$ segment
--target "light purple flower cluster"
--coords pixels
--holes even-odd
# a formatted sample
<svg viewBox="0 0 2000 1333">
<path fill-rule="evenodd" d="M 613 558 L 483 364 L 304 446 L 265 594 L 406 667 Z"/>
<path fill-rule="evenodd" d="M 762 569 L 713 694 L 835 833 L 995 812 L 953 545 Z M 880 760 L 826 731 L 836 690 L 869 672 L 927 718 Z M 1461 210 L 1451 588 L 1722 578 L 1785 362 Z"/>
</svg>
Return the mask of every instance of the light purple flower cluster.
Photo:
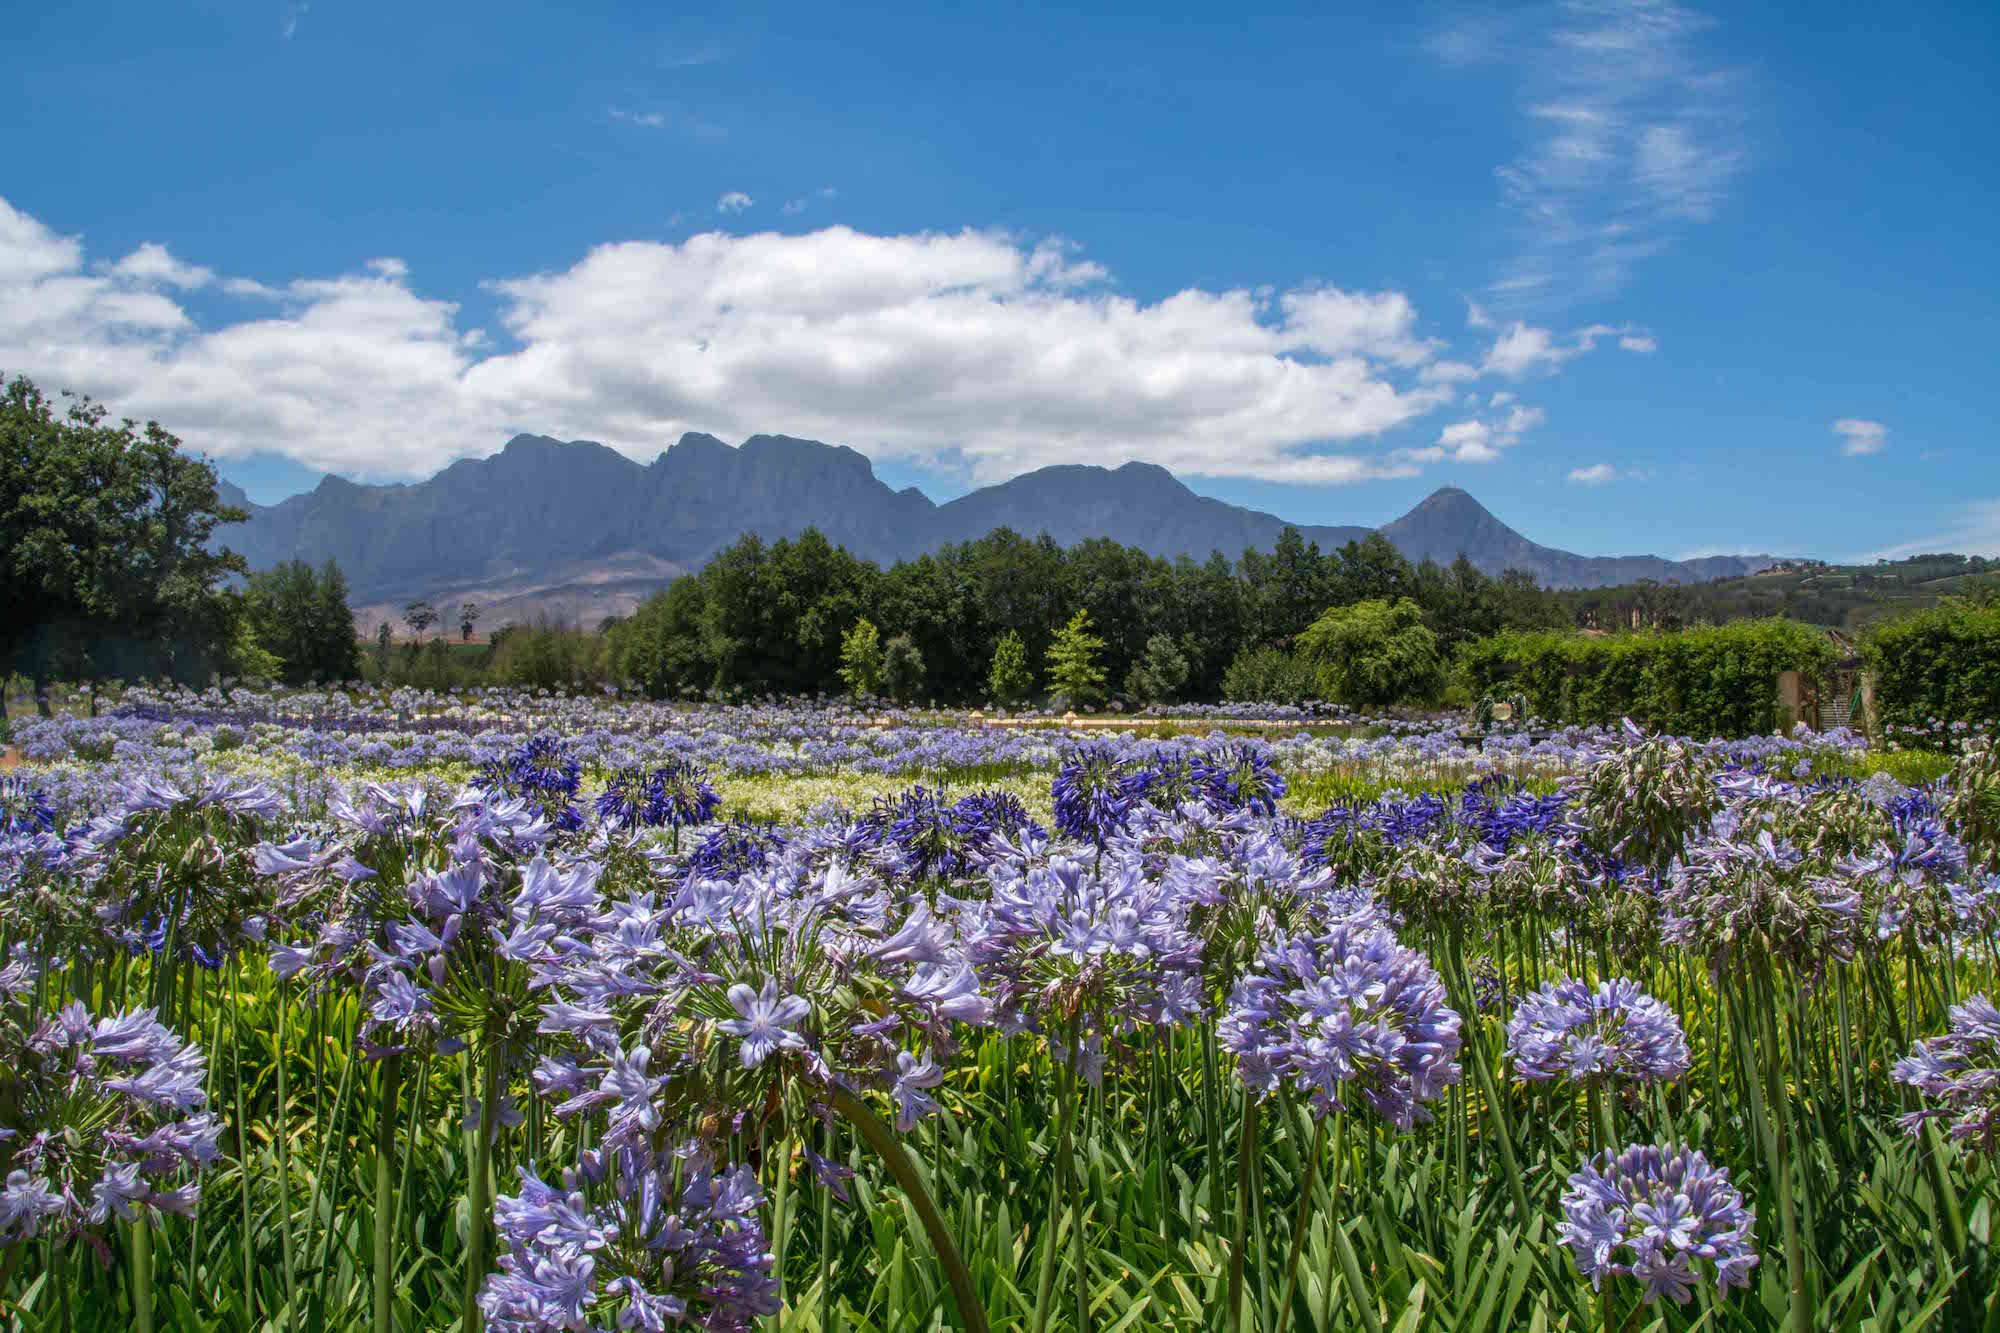
<svg viewBox="0 0 2000 1333">
<path fill-rule="evenodd" d="M 1641 1082 L 1674 1081 L 1687 1071 L 1690 1056 L 1681 1025 L 1673 1011 L 1628 979 L 1614 978 L 1593 989 L 1584 980 L 1560 980 L 1523 996 L 1507 1029 L 1507 1050 L 1520 1080 L 1541 1081 L 1565 1077 L 1583 1084 L 1619 1079 Z"/>
<path fill-rule="evenodd" d="M 115 1222 L 145 1222 L 152 1213 L 192 1214 L 200 1191 L 192 1174 L 216 1161 L 219 1127 L 206 1112 L 206 1061 L 199 1048 L 178 1038 L 149 1008 L 95 1021 L 81 1003 L 72 1003 L 28 1032 L 10 1024 L 5 1040 L 4 1123 L 0 1123 L 0 1170 L 6 1177 L 0 1193 L 0 1244 L 28 1240 L 47 1230 L 63 1236 L 80 1235 L 108 1260 L 107 1236 Z"/>
<path fill-rule="evenodd" d="M 1633 1145 L 1616 1155 L 1606 1151 L 1569 1178 L 1558 1236 L 1570 1249 L 1579 1270 L 1599 1290 L 1606 1276 L 1625 1276 L 1644 1283 L 1648 1304 L 1664 1296 L 1680 1305 L 1688 1303 L 1704 1277 L 1697 1264 L 1707 1264 L 1718 1296 L 1749 1285 L 1749 1272 L 1759 1261 L 1754 1245 L 1755 1212 L 1747 1208 L 1725 1169 L 1713 1168 L 1699 1150 Z"/>
<path fill-rule="evenodd" d="M 1902 1116 L 1901 1125 L 1913 1135 L 1930 1119 L 1948 1120 L 1948 1137 L 1992 1158 L 2000 1148 L 2000 1012 L 1989 997 L 1980 993 L 1950 1008 L 1951 1029 L 1942 1036 L 1920 1040 L 1910 1055 L 1893 1065 L 1892 1077 L 1939 1104 Z"/>
<path fill-rule="evenodd" d="M 751 1169 L 742 1165 L 718 1175 L 700 1153 L 666 1155 L 639 1148 L 584 1152 L 578 1165 L 563 1172 L 561 1189 L 549 1185 L 527 1167 L 520 1168 L 521 1191 L 496 1200 L 494 1222 L 506 1250 L 479 1293 L 478 1304 L 494 1333 L 555 1333 L 559 1330 L 611 1329 L 659 1332 L 674 1325 L 726 1333 L 750 1328 L 758 1317 L 779 1311 L 774 1263 L 758 1213 L 763 1198 Z"/>
<path fill-rule="evenodd" d="M 1348 1098 L 1357 1097 L 1400 1129 L 1431 1117 L 1424 1105 L 1460 1079 L 1461 1017 L 1447 1005 L 1444 987 L 1426 957 L 1400 943 L 1386 926 L 1342 923 L 1319 936 L 1282 938 L 1259 954 L 1256 971 L 1238 981 L 1217 1034 L 1224 1047 L 1237 1054 L 1239 1075 L 1250 1092 L 1265 1097 L 1283 1081 L 1310 1098 L 1316 1114 L 1351 1109 Z"/>
</svg>

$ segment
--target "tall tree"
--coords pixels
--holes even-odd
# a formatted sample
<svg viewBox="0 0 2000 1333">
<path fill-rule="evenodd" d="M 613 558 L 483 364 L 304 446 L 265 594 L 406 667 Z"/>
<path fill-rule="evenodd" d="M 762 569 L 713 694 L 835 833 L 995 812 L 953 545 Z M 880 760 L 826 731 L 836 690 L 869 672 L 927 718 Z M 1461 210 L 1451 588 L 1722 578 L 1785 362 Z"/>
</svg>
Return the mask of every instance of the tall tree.
<svg viewBox="0 0 2000 1333">
<path fill-rule="evenodd" d="M 431 602 L 419 600 L 409 603 L 405 608 L 402 619 L 410 628 L 417 641 L 421 643 L 427 630 L 439 622 L 439 614 Z"/>
<path fill-rule="evenodd" d="M 180 440 L 158 423 L 110 422 L 105 409 L 86 398 L 72 398 L 62 411 L 29 380 L 17 377 L 0 388 L 0 671 L 30 676 L 44 708 L 46 683 L 58 675 L 87 679 L 163 675 L 191 683 L 230 668 L 241 619 L 240 599 L 224 585 L 228 575 L 245 573 L 243 559 L 212 541 L 217 526 L 244 519 L 244 511 L 222 503 L 213 466 L 182 451 Z"/>
<path fill-rule="evenodd" d="M 1026 647 L 1020 635 L 1012 629 L 1007 629 L 996 644 L 987 680 L 988 691 L 994 701 L 1003 707 L 1013 707 L 1026 699 L 1034 687 L 1034 679 L 1029 663 Z"/>
<path fill-rule="evenodd" d="M 317 572 L 304 562 L 294 560 L 249 576 L 244 597 L 248 622 L 257 645 L 277 659 L 279 677 L 289 684 L 350 679 L 359 674 L 359 653 L 347 600 L 347 584 L 337 565 L 329 561 Z"/>
<path fill-rule="evenodd" d="M 469 642 L 481 613 L 480 608 L 476 602 L 466 601 L 459 607 L 459 622 L 463 642 Z"/>
<path fill-rule="evenodd" d="M 1079 609 L 1072 616 L 1064 628 L 1058 632 L 1048 651 L 1046 666 L 1048 682 L 1053 692 L 1063 697 L 1071 707 L 1080 707 L 1100 696 L 1106 676 L 1104 668 L 1098 664 L 1098 657 L 1104 646 L 1104 640 L 1092 632 L 1091 618 L 1087 610 Z"/>
<path fill-rule="evenodd" d="M 883 659 L 878 630 L 872 622 L 864 618 L 855 622 L 842 638 L 840 676 L 856 698 L 869 698 L 879 693 L 883 674 Z"/>
</svg>

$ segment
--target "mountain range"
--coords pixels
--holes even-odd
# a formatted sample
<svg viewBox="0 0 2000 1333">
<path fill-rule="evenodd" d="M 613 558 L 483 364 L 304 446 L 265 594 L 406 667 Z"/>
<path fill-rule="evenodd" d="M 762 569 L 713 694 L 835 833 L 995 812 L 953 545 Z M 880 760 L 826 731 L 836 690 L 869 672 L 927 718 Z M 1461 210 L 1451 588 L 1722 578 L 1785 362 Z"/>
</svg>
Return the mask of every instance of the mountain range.
<svg viewBox="0 0 2000 1333">
<path fill-rule="evenodd" d="M 336 561 L 345 572 L 358 619 L 369 624 L 420 598 L 448 605 L 478 601 L 489 625 L 550 613 L 586 623 L 632 606 L 749 532 L 771 541 L 813 528 L 856 555 L 885 564 L 1006 526 L 1030 536 L 1046 532 L 1064 546 L 1101 536 L 1166 557 L 1271 548 L 1286 525 L 1279 517 L 1195 494 L 1164 468 L 1135 461 L 1113 469 L 1084 465 L 1049 466 L 938 505 L 915 488 L 895 490 L 877 478 L 868 459 L 852 449 L 782 436 L 756 435 L 735 448 L 708 434 L 690 433 L 645 465 L 600 444 L 519 434 L 493 457 L 461 460 L 418 484 L 366 485 L 329 475 L 312 490 L 269 506 L 251 504 L 238 488 L 224 484 L 224 498 L 249 512 L 247 521 L 218 531 L 256 570 L 293 558 Z M 1752 573 L 1774 562 L 1769 556 L 1720 556 L 1681 562 L 1654 556 L 1585 556 L 1537 545 L 1509 528 L 1463 490 L 1446 486 L 1379 530 L 1410 559 L 1448 563 L 1462 553 L 1489 575 L 1517 567 L 1556 587 L 1601 586 L 1643 579 L 1697 582 Z M 1370 534 L 1369 527 L 1298 525 L 1302 535 L 1326 551 Z"/>
</svg>

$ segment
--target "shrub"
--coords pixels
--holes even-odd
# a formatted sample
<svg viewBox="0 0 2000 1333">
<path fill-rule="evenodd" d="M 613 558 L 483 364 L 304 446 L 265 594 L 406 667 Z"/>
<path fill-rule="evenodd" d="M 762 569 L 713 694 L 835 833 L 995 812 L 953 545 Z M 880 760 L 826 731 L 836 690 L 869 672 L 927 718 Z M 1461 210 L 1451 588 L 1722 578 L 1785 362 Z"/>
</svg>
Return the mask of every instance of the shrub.
<svg viewBox="0 0 2000 1333">
<path fill-rule="evenodd" d="M 1238 702 L 1300 704 L 1316 695 L 1312 669 L 1293 654 L 1273 646 L 1250 646 L 1240 651 L 1224 672 L 1221 691 L 1226 700 Z"/>
<path fill-rule="evenodd" d="M 1962 722 L 1979 731 L 1991 731 L 2000 721 L 2000 608 L 1948 603 L 1921 613 L 1875 625 L 1863 640 L 1863 653 L 1876 678 L 1873 708 L 1884 729 L 1925 734 Z"/>
<path fill-rule="evenodd" d="M 1787 669 L 1817 675 L 1834 659 L 1833 649 L 1823 634 L 1791 621 L 1764 619 L 1677 631 L 1600 636 L 1507 633 L 1468 643 L 1460 652 L 1458 671 L 1474 694 L 1524 692 L 1537 715 L 1565 723 L 1610 725 L 1625 716 L 1652 728 L 1695 737 L 1736 737 L 1769 732 L 1779 724 L 1776 676 Z"/>
<path fill-rule="evenodd" d="M 1424 622 L 1423 610 L 1412 599 L 1402 598 L 1392 603 L 1378 598 L 1330 609 L 1298 636 L 1298 656 L 1313 668 L 1321 696 L 1351 707 L 1385 706 L 1402 703 L 1427 703 L 1436 699 L 1443 687 L 1445 671 L 1436 636 Z"/>
</svg>

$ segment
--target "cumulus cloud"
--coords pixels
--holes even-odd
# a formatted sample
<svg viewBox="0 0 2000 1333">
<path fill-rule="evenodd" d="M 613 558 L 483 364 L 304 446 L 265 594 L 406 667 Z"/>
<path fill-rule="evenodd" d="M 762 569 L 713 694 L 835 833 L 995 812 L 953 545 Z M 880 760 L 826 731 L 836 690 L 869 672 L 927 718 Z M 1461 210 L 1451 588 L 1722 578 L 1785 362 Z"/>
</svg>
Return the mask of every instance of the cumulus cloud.
<svg viewBox="0 0 2000 1333">
<path fill-rule="evenodd" d="M 730 191 L 719 197 L 716 207 L 718 212 L 731 215 L 740 214 L 752 206 L 754 201 L 748 194 L 738 191 Z"/>
<path fill-rule="evenodd" d="M 1496 170 L 1503 206 L 1515 220 L 1519 248 L 1488 291 L 1493 303 L 1504 308 L 1545 308 L 1608 294 L 1622 285 L 1639 262 L 1668 248 L 1683 229 L 1713 220 L 1748 163 L 1746 90 L 1741 74 L 1717 63 L 1704 47 L 1711 20 L 1663 0 L 1573 0 L 1563 3 L 1458 18 L 1432 34 L 1428 49 L 1447 67 L 1495 67 L 1515 81 L 1521 143 L 1518 153 Z"/>
<path fill-rule="evenodd" d="M 1879 452 L 1885 447 L 1887 429 L 1884 424 L 1870 420 L 1854 418 L 1842 418 L 1833 423 L 1833 432 L 1842 439 L 1842 454 L 1850 457 L 1871 455 Z"/>
<path fill-rule="evenodd" d="M 1595 464 L 1571 469 L 1567 475 L 1567 480 L 1572 483 L 1588 486 L 1597 486 L 1606 484 L 1616 479 L 1617 475 L 1616 469 L 1611 464 L 1599 462 Z"/>
<path fill-rule="evenodd" d="M 1424 380 L 1440 353 L 1405 295 L 1309 285 L 1286 291 L 1190 289 L 1147 303 L 1116 291 L 1104 270 L 1068 245 L 979 231 L 878 236 L 834 226 L 802 235 L 705 233 L 681 241 L 602 244 L 569 267 L 490 281 L 506 338 L 468 327 L 455 303 L 427 296 L 402 261 L 384 257 L 343 275 L 259 281 L 212 272 L 154 245 L 107 266 L 92 265 L 80 238 L 61 235 L 0 199 L 0 367 L 95 395 L 119 412 L 162 419 L 194 447 L 224 458 L 273 451 L 314 468 L 382 479 L 426 475 L 456 457 L 485 455 L 518 429 L 601 441 L 643 460 L 691 429 L 736 439 L 761 430 L 816 437 L 923 465 L 950 457 L 983 482 L 1056 462 L 1148 460 L 1187 473 L 1324 484 L 1412 474 L 1429 460 L 1488 458 L 1541 418 L 1511 401 L 1432 449 L 1388 450 L 1379 437 L 1456 401 L 1456 389 Z M 180 298 L 194 286 L 244 299 L 194 320 Z"/>
</svg>

